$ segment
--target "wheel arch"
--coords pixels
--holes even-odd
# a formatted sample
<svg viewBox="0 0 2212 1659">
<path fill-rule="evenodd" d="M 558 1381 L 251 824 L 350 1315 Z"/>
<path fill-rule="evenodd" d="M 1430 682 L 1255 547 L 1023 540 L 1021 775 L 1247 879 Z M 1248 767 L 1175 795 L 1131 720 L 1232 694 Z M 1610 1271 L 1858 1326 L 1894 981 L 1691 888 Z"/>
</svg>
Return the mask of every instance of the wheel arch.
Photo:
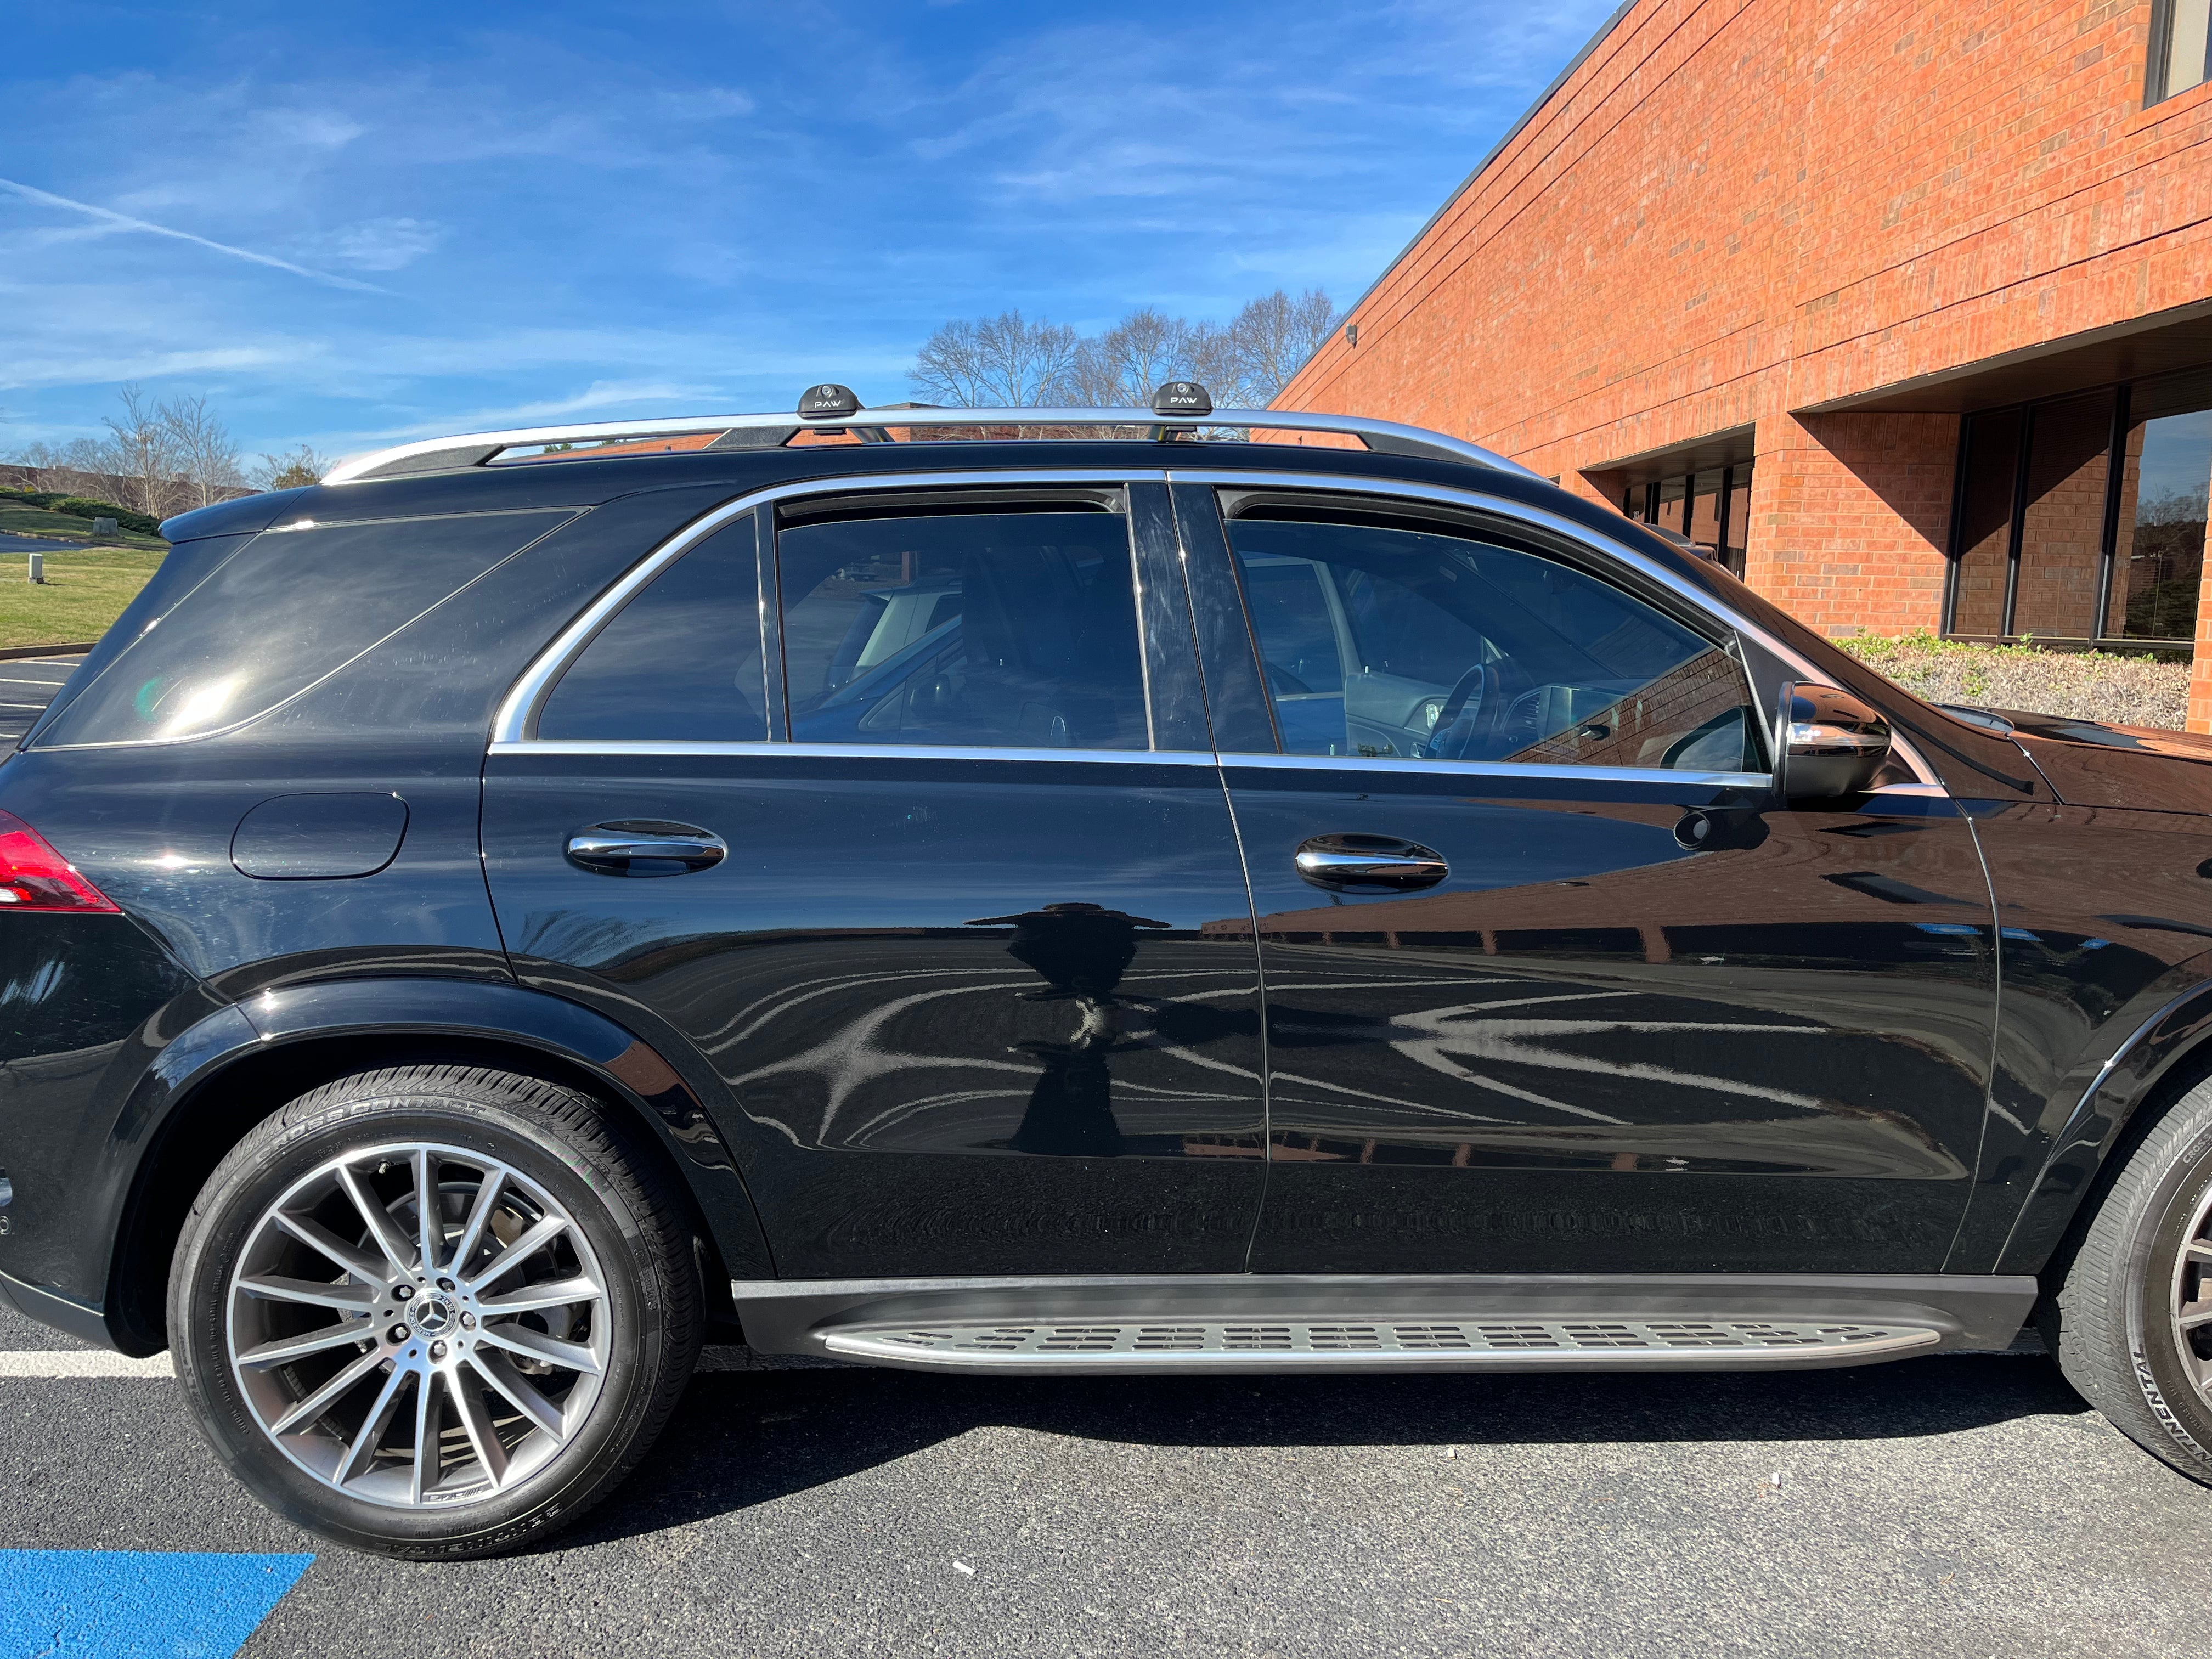
<svg viewBox="0 0 2212 1659">
<path fill-rule="evenodd" d="M 167 1346 L 165 1299 L 170 1261 L 192 1201 L 215 1167 L 256 1125 L 307 1090 L 354 1071 L 423 1061 L 462 1063 L 513 1072 L 572 1087 L 614 1104 L 690 1194 L 710 1321 L 726 1321 L 731 1278 L 773 1278 L 773 1266 L 754 1206 L 727 1145 L 693 1088 L 659 1052 L 604 1016 L 541 992 L 489 983 L 433 979 L 362 979 L 309 983 L 270 991 L 207 1018 L 163 1052 L 180 1063 L 154 1067 L 134 1095 L 119 1133 L 142 1143 L 110 1260 L 104 1311 L 110 1337 L 125 1353 L 149 1354 Z"/>
<path fill-rule="evenodd" d="M 2061 1270 L 2131 1152 L 2178 1098 L 2212 1073 L 2212 983 L 2200 983 L 2176 995 L 2143 1023 L 2104 1064 L 2050 1146 L 2029 1195 L 2015 1216 L 1993 1272 L 2044 1275 L 2048 1287 L 2050 1269 Z"/>
</svg>

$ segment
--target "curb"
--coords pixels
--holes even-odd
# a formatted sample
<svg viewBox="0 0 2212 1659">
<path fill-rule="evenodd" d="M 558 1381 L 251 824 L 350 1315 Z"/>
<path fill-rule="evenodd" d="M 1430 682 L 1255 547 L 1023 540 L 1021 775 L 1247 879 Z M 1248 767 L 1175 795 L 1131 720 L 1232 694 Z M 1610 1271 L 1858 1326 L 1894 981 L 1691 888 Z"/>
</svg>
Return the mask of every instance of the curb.
<svg viewBox="0 0 2212 1659">
<path fill-rule="evenodd" d="M 93 649 L 97 641 L 86 641 L 38 646 L 0 648 L 0 661 L 16 660 L 45 657 L 82 654 Z"/>
</svg>

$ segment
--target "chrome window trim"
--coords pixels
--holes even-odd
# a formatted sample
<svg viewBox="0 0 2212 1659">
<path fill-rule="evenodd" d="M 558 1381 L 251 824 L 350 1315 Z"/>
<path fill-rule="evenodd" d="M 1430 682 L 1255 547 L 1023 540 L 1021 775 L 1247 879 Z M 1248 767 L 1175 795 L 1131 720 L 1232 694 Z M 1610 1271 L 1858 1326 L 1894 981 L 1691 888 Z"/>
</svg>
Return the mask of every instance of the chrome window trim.
<svg viewBox="0 0 2212 1659">
<path fill-rule="evenodd" d="M 636 564 L 556 637 L 512 687 L 495 718 L 490 748 L 493 753 L 751 753 L 763 750 L 896 757 L 1138 760 L 1191 751 L 988 749 L 887 745 L 815 745 L 782 742 L 693 744 L 675 742 L 545 740 L 526 736 L 538 706 L 570 660 L 634 594 L 692 547 L 738 518 L 764 506 L 799 497 L 936 487 L 1036 487 L 1053 484 L 1188 483 L 1325 491 L 1466 507 L 1534 526 L 1571 541 L 1590 544 L 1699 611 L 1717 620 L 1815 681 L 1821 672 L 1801 653 L 1631 545 L 1540 507 L 1480 490 L 1349 475 L 1240 469 L 1135 467 L 1114 469 L 926 471 L 857 477 L 816 479 L 768 486 L 733 498 L 672 535 Z M 1769 774 L 1673 772 L 1664 769 L 1620 769 L 1224 752 L 1223 764 L 1297 764 L 1348 769 L 1379 766 L 1386 769 L 1467 768 L 1466 775 L 1607 777 L 1620 781 L 1695 779 L 1771 787 Z M 1932 769 L 1905 738 L 1895 738 L 1892 746 L 1926 786 L 1942 787 Z M 762 617 L 764 648 L 769 619 Z"/>
<path fill-rule="evenodd" d="M 1563 781 L 1577 780 L 1660 784 L 1678 783 L 1692 786 L 1769 791 L 1773 781 L 1770 774 L 1502 762 L 1429 761 L 1401 757 L 1340 757 L 1291 754 L 1246 754 L 1224 751 L 1218 757 L 1222 767 L 1322 771 L 1347 777 L 1375 774 Z"/>
<path fill-rule="evenodd" d="M 581 755 L 660 757 L 726 757 L 1050 763 L 1072 762 L 1214 767 L 1218 758 L 1212 751 L 1035 748 L 900 744 L 845 744 L 773 741 L 742 742 L 632 739 L 529 739 L 491 743 L 487 752 L 491 756 Z"/>
<path fill-rule="evenodd" d="M 692 547 L 738 518 L 762 507 L 797 497 L 908 489 L 920 485 L 1040 487 L 1056 483 L 1120 485 L 1138 482 L 1166 482 L 1165 470 L 1138 468 L 1050 471 L 1004 469 L 954 472 L 930 471 L 852 478 L 813 479 L 766 487 L 744 494 L 715 508 L 669 538 L 632 568 L 556 636 L 512 687 L 494 720 L 491 739 L 493 746 L 539 741 L 528 734 L 539 705 L 569 662 L 635 593 Z M 761 617 L 765 658 L 769 629 L 775 619 Z M 774 556 L 771 544 L 761 550 L 763 562 Z"/>
<path fill-rule="evenodd" d="M 759 413 L 585 423 L 460 434 L 419 440 L 342 460 L 320 480 L 326 487 L 365 482 L 416 457 L 478 448 L 485 453 L 475 461 L 457 461 L 453 471 L 482 465 L 504 449 L 555 443 L 778 428 L 818 429 L 1081 426 L 1135 427 L 1152 431 L 1232 428 L 1252 431 L 1310 431 L 1385 440 L 1368 446 L 1370 453 L 1417 453 L 1533 477 L 1542 476 L 1496 453 L 1443 434 L 1399 422 L 1315 411 L 1222 409 L 1200 416 L 1160 414 L 1151 410 L 1054 408 L 861 409 L 852 416 L 809 418 L 793 414 Z M 699 449 L 680 454 L 729 453 Z"/>
<path fill-rule="evenodd" d="M 1322 490 L 1473 507 L 1511 520 L 1534 525 L 1571 541 L 1593 544 L 1698 611 L 1716 618 L 1817 683 L 1826 684 L 1820 670 L 1799 653 L 1708 593 L 1624 542 L 1538 507 L 1479 490 L 1411 481 L 1312 472 L 1275 472 L 1255 470 L 1188 469 L 1178 465 L 1169 470 L 1170 483 L 1311 491 Z M 1893 747 L 1918 775 L 1922 782 L 1941 785 L 1934 771 L 1905 738 L 1893 738 Z M 1308 757 L 1324 761 L 1349 760 L 1354 757 Z M 1567 767 L 1559 770 L 1586 771 L 1592 769 Z"/>
</svg>

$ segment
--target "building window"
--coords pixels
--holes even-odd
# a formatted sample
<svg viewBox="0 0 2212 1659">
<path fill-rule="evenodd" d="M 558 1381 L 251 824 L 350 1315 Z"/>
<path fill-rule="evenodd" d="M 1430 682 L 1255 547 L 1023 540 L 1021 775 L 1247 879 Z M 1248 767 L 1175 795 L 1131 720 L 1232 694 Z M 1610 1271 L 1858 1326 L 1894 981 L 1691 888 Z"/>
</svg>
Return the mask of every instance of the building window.
<svg viewBox="0 0 2212 1659">
<path fill-rule="evenodd" d="M 2212 474 L 2212 372 L 2199 371 L 1970 417 L 1964 427 L 1955 501 L 1946 632 L 1955 637 L 2041 641 L 2139 650 L 2188 652 L 2195 636 Z"/>
<path fill-rule="evenodd" d="M 2154 9 L 2145 94 L 2147 106 L 2193 88 L 2212 76 L 2212 0 L 2157 0 Z"/>
<path fill-rule="evenodd" d="M 2126 436 L 2125 474 L 2117 529 L 2110 631 L 2129 638 L 2191 638 L 2195 633 L 2212 486 L 2212 409 L 2157 416 L 2134 422 Z"/>
<path fill-rule="evenodd" d="M 1753 464 L 1747 461 L 1728 466 L 1661 478 L 1626 488 L 1621 509 L 1625 516 L 1680 534 L 1741 578 L 1745 569 Z"/>
</svg>

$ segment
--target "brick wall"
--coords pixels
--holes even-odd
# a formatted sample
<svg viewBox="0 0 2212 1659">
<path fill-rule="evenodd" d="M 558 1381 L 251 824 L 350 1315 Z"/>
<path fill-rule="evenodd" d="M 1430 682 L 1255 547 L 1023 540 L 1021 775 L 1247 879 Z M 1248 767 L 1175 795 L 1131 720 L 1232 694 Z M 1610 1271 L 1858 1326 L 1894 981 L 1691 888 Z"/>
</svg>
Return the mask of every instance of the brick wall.
<svg viewBox="0 0 2212 1659">
<path fill-rule="evenodd" d="M 1959 417 L 1952 415 L 1777 414 L 1759 422 L 1745 579 L 1758 591 L 1780 596 L 1807 624 L 1829 632 L 1848 628 L 1888 634 L 1940 625 Z"/>
<path fill-rule="evenodd" d="M 1747 424 L 1758 432 L 1747 578 L 1816 626 L 1894 629 L 1938 623 L 1957 433 L 1954 416 L 1792 416 L 1793 410 L 2203 299 L 2212 291 L 2212 85 L 2141 109 L 2149 2 L 2043 5 L 1929 0 L 1642 0 L 1358 306 L 1358 346 L 1335 337 L 1285 390 L 1281 404 L 1409 420 L 1470 438 L 1617 506 L 1620 460 Z M 2047 557 L 2069 557 L 2055 512 Z"/>
</svg>

